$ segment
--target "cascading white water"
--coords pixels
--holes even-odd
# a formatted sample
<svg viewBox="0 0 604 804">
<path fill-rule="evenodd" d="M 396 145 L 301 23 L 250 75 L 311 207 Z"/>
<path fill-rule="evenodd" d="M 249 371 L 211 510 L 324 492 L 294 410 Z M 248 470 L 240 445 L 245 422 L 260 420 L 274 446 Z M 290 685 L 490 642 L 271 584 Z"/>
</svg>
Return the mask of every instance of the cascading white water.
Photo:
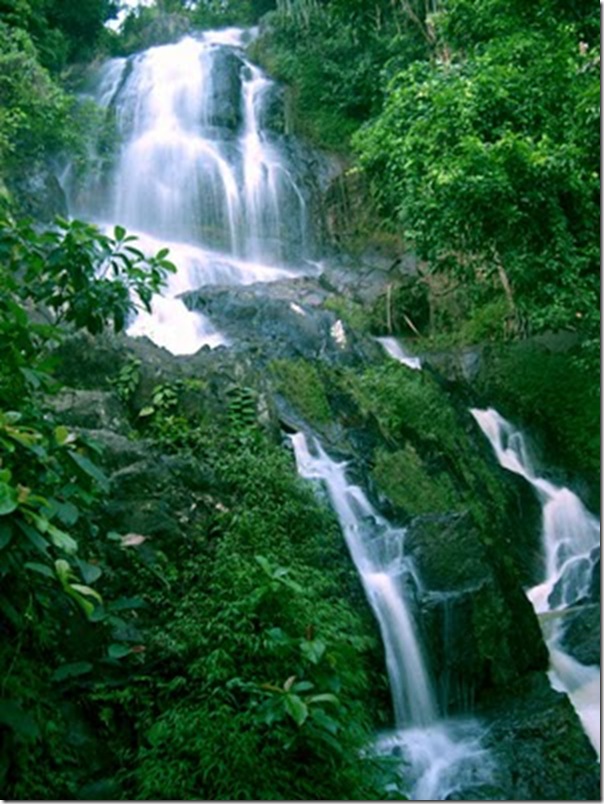
<svg viewBox="0 0 604 804">
<path fill-rule="evenodd" d="M 393 337 L 378 337 L 377 340 L 390 357 L 408 367 L 415 370 L 421 370 L 422 366 L 421 358 L 414 356 L 408 354 L 397 339 Z"/>
<path fill-rule="evenodd" d="M 309 442 L 304 434 L 300 432 L 291 437 L 299 474 L 304 478 L 321 481 L 324 485 L 343 532 L 349 551 L 358 571 L 368 600 L 378 622 L 383 641 L 394 709 L 396 731 L 378 738 L 376 746 L 380 753 L 399 755 L 406 766 L 404 774 L 409 784 L 409 793 L 414 800 L 443 800 L 471 786 L 489 783 L 492 766 L 489 755 L 480 745 L 481 728 L 474 720 L 450 721 L 439 720 L 438 708 L 409 605 L 409 587 L 419 586 L 419 581 L 404 551 L 405 529 L 392 525 L 374 509 L 361 488 L 348 482 L 346 475 L 347 464 L 332 460 L 315 439 Z"/>
<path fill-rule="evenodd" d="M 542 534 L 543 556 L 542 581 L 526 593 L 538 615 L 543 615 L 544 632 L 550 655 L 550 679 L 553 687 L 568 694 L 596 751 L 600 754 L 600 668 L 596 665 L 584 666 L 566 653 L 561 646 L 562 631 L 561 614 L 587 597 L 600 541 L 600 523 L 585 507 L 579 498 L 569 489 L 557 486 L 536 474 L 523 435 L 494 409 L 490 408 L 485 410 L 473 409 L 472 414 L 491 444 L 500 464 L 505 468 L 525 478 L 534 488 L 542 505 Z"/>
<path fill-rule="evenodd" d="M 264 131 L 261 123 L 274 84 L 245 58 L 242 48 L 246 32 L 233 28 L 186 37 L 176 44 L 153 47 L 129 59 L 112 59 L 101 68 L 93 96 L 97 103 L 115 115 L 122 147 L 110 175 L 90 175 L 83 181 L 68 181 L 71 212 L 107 227 L 117 222 L 140 237 L 142 248 L 167 247 L 179 273 L 170 279 L 165 297 L 154 301 L 152 315 L 140 314 L 129 333 L 136 335 L 146 334 L 175 353 L 191 353 L 204 344 L 213 346 L 226 342 L 201 315 L 189 312 L 177 295 L 207 284 L 244 284 L 260 281 L 272 281 L 297 274 L 309 238 L 305 198 L 283 148 Z"/>
</svg>

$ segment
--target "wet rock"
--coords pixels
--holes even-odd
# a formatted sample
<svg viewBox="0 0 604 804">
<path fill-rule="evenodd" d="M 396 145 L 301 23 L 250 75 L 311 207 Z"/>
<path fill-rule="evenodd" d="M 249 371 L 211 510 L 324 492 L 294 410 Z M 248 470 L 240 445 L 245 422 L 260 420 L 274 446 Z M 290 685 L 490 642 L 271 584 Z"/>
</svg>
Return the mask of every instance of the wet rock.
<svg viewBox="0 0 604 804">
<path fill-rule="evenodd" d="M 269 290 L 263 285 L 248 286 L 244 288 L 206 288 L 187 294 L 184 298 L 188 308 L 199 310 L 209 317 L 228 337 L 233 339 L 235 348 L 240 349 L 244 346 L 270 357 L 287 357 L 323 358 L 344 361 L 354 359 L 356 340 L 353 335 L 349 336 L 344 326 L 333 313 L 317 308 L 314 303 L 305 301 L 303 282 L 274 286 Z"/>
<path fill-rule="evenodd" d="M 153 46 L 157 46 L 172 43 L 177 41 L 190 31 L 191 26 L 189 18 L 184 15 L 176 13 L 168 13 L 160 11 L 138 35 L 136 39 L 136 47 L 137 51 L 143 50 Z"/>
<path fill-rule="evenodd" d="M 208 105 L 208 116 L 207 123 L 216 127 L 236 131 L 242 123 L 241 92 L 241 75 L 244 68 L 244 63 L 232 50 L 225 48 L 217 48 L 212 62 L 211 89 Z"/>
<path fill-rule="evenodd" d="M 103 429 L 90 429 L 80 428 L 79 432 L 87 438 L 93 440 L 101 449 L 100 461 L 105 469 L 116 471 L 147 458 L 152 447 L 152 442 L 148 440 L 133 440 L 115 431 Z"/>
<path fill-rule="evenodd" d="M 63 423 L 70 426 L 92 430 L 108 430 L 122 434 L 130 430 L 124 408 L 115 394 L 105 391 L 101 391 L 66 388 L 48 401 Z"/>
<path fill-rule="evenodd" d="M 284 88 L 275 83 L 269 86 L 263 98 L 263 102 L 259 117 L 259 124 L 262 130 L 277 134 L 287 134 L 287 127 L 285 105 L 285 95 Z"/>
<path fill-rule="evenodd" d="M 479 531 L 468 515 L 450 515 L 437 517 L 419 517 L 411 523 L 405 543 L 419 573 L 423 589 L 418 592 L 418 605 L 421 612 L 421 626 L 426 639 L 427 654 L 431 657 L 432 668 L 446 711 L 464 711 L 473 701 L 479 701 L 494 688 L 504 687 L 533 670 L 546 669 L 548 658 L 536 617 L 519 585 L 514 565 L 500 558 L 497 551 L 485 545 Z"/>
<path fill-rule="evenodd" d="M 49 167 L 40 166 L 29 171 L 25 171 L 18 175 L 7 177 L 6 182 L 21 215 L 31 217 L 40 222 L 51 222 L 56 215 L 67 216 L 67 201 L 63 190 L 55 174 Z"/>
<path fill-rule="evenodd" d="M 104 512 L 104 519 L 108 527 L 123 533 L 131 532 L 148 537 L 184 539 L 204 513 L 207 490 L 216 485 L 216 479 L 207 475 L 197 460 L 151 453 L 145 458 L 114 472 L 110 477 L 111 495 Z"/>
<path fill-rule="evenodd" d="M 599 767 L 595 753 L 589 742 L 567 697 L 552 690 L 545 675 L 536 673 L 527 676 L 504 691 L 499 691 L 480 706 L 477 713 L 490 724 L 484 740 L 485 747 L 491 750 L 496 763 L 495 783 L 507 793 L 506 800 L 581 801 L 600 801 Z"/>
<path fill-rule="evenodd" d="M 106 333 L 99 336 L 93 336 L 83 331 L 65 338 L 54 354 L 59 360 L 55 375 L 61 382 L 73 388 L 106 389 L 111 387 L 111 380 L 117 376 L 121 367 L 128 357 L 126 339 Z"/>
<path fill-rule="evenodd" d="M 562 618 L 561 626 L 563 630 L 562 636 L 560 641 L 561 647 L 580 663 L 586 665 L 599 665 L 601 658 L 601 615 L 599 603 L 579 607 Z"/>
</svg>

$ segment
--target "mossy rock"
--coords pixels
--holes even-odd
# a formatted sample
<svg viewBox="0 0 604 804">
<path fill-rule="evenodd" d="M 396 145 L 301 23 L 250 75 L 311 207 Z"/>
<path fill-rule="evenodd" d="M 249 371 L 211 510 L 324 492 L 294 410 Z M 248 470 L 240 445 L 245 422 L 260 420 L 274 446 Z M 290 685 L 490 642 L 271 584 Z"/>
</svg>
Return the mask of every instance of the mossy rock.
<svg viewBox="0 0 604 804">
<path fill-rule="evenodd" d="M 311 424 L 319 425 L 329 423 L 333 417 L 332 411 L 327 397 L 319 369 L 313 364 L 303 359 L 296 359 L 292 360 L 283 359 L 272 361 L 269 365 L 269 369 L 273 377 L 277 391 L 287 398 L 291 405 L 298 410 L 301 416 Z"/>
<path fill-rule="evenodd" d="M 547 654 L 536 617 L 520 586 L 514 563 L 485 545 L 483 535 L 468 514 L 462 515 L 419 517 L 411 523 L 405 542 L 406 551 L 412 558 L 420 576 L 419 606 L 422 613 L 421 623 L 437 686 L 440 690 L 445 711 L 466 710 L 469 702 L 480 699 L 494 688 L 503 688 L 529 671 L 547 668 Z"/>
<path fill-rule="evenodd" d="M 438 471 L 430 471 L 412 444 L 408 443 L 401 449 L 391 452 L 382 448 L 376 451 L 373 476 L 378 486 L 387 496 L 392 503 L 411 514 L 444 513 L 459 510 L 463 505 L 448 474 Z"/>
<path fill-rule="evenodd" d="M 477 714 L 490 724 L 483 743 L 492 752 L 496 765 L 496 783 L 507 792 L 508 800 L 577 801 L 600 801 L 600 772 L 596 755 L 583 731 L 579 720 L 566 696 L 552 690 L 545 673 L 531 673 L 504 691 L 498 691 L 478 707 Z"/>
</svg>

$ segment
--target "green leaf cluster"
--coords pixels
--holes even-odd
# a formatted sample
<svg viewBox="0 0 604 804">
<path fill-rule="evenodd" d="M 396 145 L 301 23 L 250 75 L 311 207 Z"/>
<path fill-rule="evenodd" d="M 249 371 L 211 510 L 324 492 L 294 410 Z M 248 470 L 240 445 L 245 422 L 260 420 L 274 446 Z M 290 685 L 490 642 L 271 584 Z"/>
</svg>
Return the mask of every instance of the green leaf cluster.
<svg viewBox="0 0 604 804">
<path fill-rule="evenodd" d="M 383 110 L 355 139 L 357 151 L 385 215 L 401 226 L 431 270 L 462 280 L 467 288 L 475 286 L 491 287 L 491 297 L 504 296 L 508 303 L 508 335 L 552 329 L 570 329 L 588 338 L 598 325 L 599 256 L 594 246 L 599 214 L 599 176 L 597 148 L 599 38 L 581 39 L 593 26 L 552 17 L 545 10 L 505 3 L 448 0 L 433 18 L 436 35 L 432 59 L 416 62 L 393 76 L 387 85 Z M 461 24 L 474 16 L 467 30 Z"/>
<path fill-rule="evenodd" d="M 96 443 L 61 423 L 53 409 L 53 397 L 61 387 L 55 378 L 56 359 L 53 352 L 68 326 L 96 332 L 110 325 L 121 329 L 137 301 L 148 306 L 153 292 L 160 287 L 166 272 L 172 269 L 163 251 L 148 261 L 121 227 L 116 227 L 113 238 L 82 222 L 58 220 L 53 228 L 44 230 L 4 213 L 0 219 L 0 545 L 1 711 L 4 759 L 0 771 L 0 783 L 4 790 L 9 782 L 17 797 L 26 789 L 37 763 L 47 766 L 49 756 L 57 755 L 59 764 L 73 762 L 73 746 L 55 743 L 68 726 L 57 708 L 56 684 L 78 683 L 104 661 L 115 662 L 132 652 L 110 633 L 126 625 L 100 588 L 107 582 L 107 557 L 112 547 L 99 542 L 95 516 L 99 505 L 109 492 L 109 479 L 100 465 Z M 57 772 L 56 782 L 66 795 L 75 793 Z M 42 785 L 28 788 L 34 797 L 47 793 Z"/>
</svg>

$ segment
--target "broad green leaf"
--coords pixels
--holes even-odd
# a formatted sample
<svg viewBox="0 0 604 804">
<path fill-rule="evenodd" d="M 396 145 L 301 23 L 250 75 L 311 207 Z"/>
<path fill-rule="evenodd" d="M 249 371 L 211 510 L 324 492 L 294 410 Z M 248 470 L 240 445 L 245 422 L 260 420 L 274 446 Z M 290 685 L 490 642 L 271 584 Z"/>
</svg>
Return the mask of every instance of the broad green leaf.
<svg viewBox="0 0 604 804">
<path fill-rule="evenodd" d="M 57 445 L 62 446 L 75 442 L 77 439 L 77 435 L 71 431 L 65 426 L 61 425 L 56 427 L 54 431 L 54 435 L 55 441 Z"/>
<path fill-rule="evenodd" d="M 53 681 L 62 681 L 71 678 L 87 674 L 93 669 L 93 665 L 89 662 L 76 662 L 62 665 L 55 670 L 51 677 Z"/>
<path fill-rule="evenodd" d="M 69 554 L 75 554 L 78 548 L 78 544 L 75 539 L 65 532 L 56 527 L 52 523 L 48 523 L 47 531 L 54 545 Z"/>
<path fill-rule="evenodd" d="M 295 675 L 291 675 L 285 682 L 283 688 L 286 692 L 290 691 L 295 681 L 296 677 Z"/>
<path fill-rule="evenodd" d="M 92 597 L 102 604 L 102 599 L 99 593 L 95 590 L 88 586 L 77 583 L 70 583 L 69 585 L 71 589 L 77 592 L 78 594 L 87 596 Z"/>
<path fill-rule="evenodd" d="M 98 483 L 102 490 L 107 491 L 109 490 L 109 480 L 103 471 L 95 464 L 86 457 L 77 452 L 73 451 L 68 453 L 73 460 L 84 472 Z"/>
<path fill-rule="evenodd" d="M 301 585 L 294 581 L 288 578 L 282 577 L 277 580 L 285 586 L 295 592 L 299 594 L 303 593 L 303 589 Z"/>
<path fill-rule="evenodd" d="M 79 518 L 79 512 L 77 507 L 73 504 L 69 502 L 64 503 L 57 503 L 56 508 L 56 512 L 58 517 L 62 523 L 68 526 L 71 526 L 76 524 Z"/>
<path fill-rule="evenodd" d="M 302 701 L 300 697 L 294 694 L 289 694 L 285 696 L 284 703 L 284 707 L 286 711 L 298 726 L 302 726 L 309 714 L 307 705 Z"/>
<path fill-rule="evenodd" d="M 155 413 L 155 408 L 151 406 L 144 406 L 140 411 L 138 415 L 140 419 L 141 418 L 149 417 Z"/>
<path fill-rule="evenodd" d="M 24 567 L 39 574 L 54 580 L 56 575 L 48 565 L 41 564 L 37 562 L 25 562 Z"/>
<path fill-rule="evenodd" d="M 255 560 L 267 575 L 272 579 L 272 568 L 270 563 L 264 556 L 260 555 L 255 555 Z"/>
<path fill-rule="evenodd" d="M 126 235 L 126 231 L 124 227 L 117 225 L 114 228 L 114 239 L 118 241 L 122 241 Z"/>
<path fill-rule="evenodd" d="M 313 720 L 320 726 L 331 734 L 336 735 L 340 729 L 340 724 L 333 718 L 328 715 L 320 708 L 312 708 L 310 714 Z"/>
<path fill-rule="evenodd" d="M 59 579 L 63 585 L 68 585 L 71 578 L 75 576 L 71 567 L 67 561 L 63 559 L 59 559 L 54 562 L 55 570 L 56 574 Z"/>
<path fill-rule="evenodd" d="M 315 685 L 311 682 L 306 680 L 302 680 L 304 681 L 297 682 L 291 687 L 292 691 L 296 693 L 307 692 L 314 688 Z"/>
<path fill-rule="evenodd" d="M 43 515 L 34 513 L 33 511 L 28 514 L 38 531 L 43 534 L 46 534 L 49 525 L 49 521 L 47 517 Z"/>
<path fill-rule="evenodd" d="M 4 482 L 0 482 L 0 516 L 9 514 L 16 510 L 18 506 L 18 497 L 16 489 Z"/>
<path fill-rule="evenodd" d="M 132 650 L 128 646 L 118 643 L 112 643 L 108 648 L 108 654 L 110 658 L 115 659 L 119 659 L 124 657 L 130 654 Z"/>
<path fill-rule="evenodd" d="M 338 697 L 331 693 L 321 693 L 316 695 L 311 696 L 308 700 L 308 704 L 323 703 L 331 703 L 339 707 L 340 703 Z"/>
<path fill-rule="evenodd" d="M 49 542 L 34 528 L 28 524 L 20 520 L 16 520 L 18 526 L 26 536 L 31 543 L 41 552 L 46 555 L 50 546 Z"/>
<path fill-rule="evenodd" d="M 93 615 L 95 609 L 94 604 L 74 590 L 69 586 L 64 587 L 64 591 L 78 604 L 83 611 L 88 620 Z"/>
<path fill-rule="evenodd" d="M 88 584 L 93 583 L 100 578 L 102 574 L 102 570 L 98 565 L 89 563 L 83 560 L 77 559 L 76 562 L 84 580 Z"/>
<path fill-rule="evenodd" d="M 304 656 L 313 664 L 318 664 L 326 651 L 326 647 L 325 643 L 318 639 L 316 639 L 311 641 L 305 640 L 301 644 L 301 650 Z"/>
</svg>

